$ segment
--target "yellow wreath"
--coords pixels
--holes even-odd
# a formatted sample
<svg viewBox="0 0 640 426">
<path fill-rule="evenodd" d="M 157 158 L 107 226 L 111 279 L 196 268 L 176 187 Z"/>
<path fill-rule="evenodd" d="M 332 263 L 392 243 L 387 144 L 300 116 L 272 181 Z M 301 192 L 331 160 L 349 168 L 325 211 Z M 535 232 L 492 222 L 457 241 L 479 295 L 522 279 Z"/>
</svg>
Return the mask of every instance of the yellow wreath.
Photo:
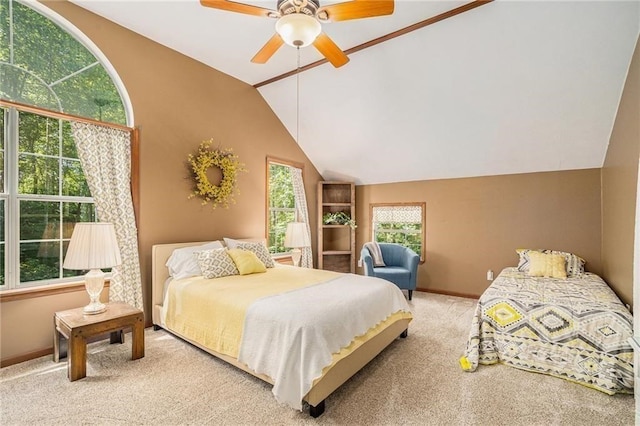
<svg viewBox="0 0 640 426">
<path fill-rule="evenodd" d="M 225 208 L 229 208 L 229 202 L 234 203 L 233 194 L 238 192 L 236 186 L 236 180 L 238 172 L 247 172 L 243 163 L 239 162 L 238 156 L 233 153 L 231 148 L 225 149 L 211 149 L 212 139 L 201 143 L 198 150 L 197 155 L 189 154 L 188 159 L 194 183 L 194 189 L 188 198 L 198 197 L 202 198 L 202 206 L 211 203 L 214 209 L 219 205 Z M 222 173 L 222 178 L 219 184 L 216 185 L 210 182 L 207 176 L 207 170 L 212 167 L 216 167 L 220 169 Z"/>
</svg>

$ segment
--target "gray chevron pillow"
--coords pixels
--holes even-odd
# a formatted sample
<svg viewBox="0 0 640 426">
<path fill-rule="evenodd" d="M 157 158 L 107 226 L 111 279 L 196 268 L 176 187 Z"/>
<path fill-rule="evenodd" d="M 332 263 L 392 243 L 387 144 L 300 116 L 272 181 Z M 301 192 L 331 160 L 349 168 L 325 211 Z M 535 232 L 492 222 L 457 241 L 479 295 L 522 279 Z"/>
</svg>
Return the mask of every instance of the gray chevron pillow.
<svg viewBox="0 0 640 426">
<path fill-rule="evenodd" d="M 216 249 L 195 252 L 203 276 L 209 279 L 214 278 L 218 278 L 233 275 L 239 275 L 239 272 L 234 262 L 227 252 L 227 248 L 222 248 Z"/>
</svg>

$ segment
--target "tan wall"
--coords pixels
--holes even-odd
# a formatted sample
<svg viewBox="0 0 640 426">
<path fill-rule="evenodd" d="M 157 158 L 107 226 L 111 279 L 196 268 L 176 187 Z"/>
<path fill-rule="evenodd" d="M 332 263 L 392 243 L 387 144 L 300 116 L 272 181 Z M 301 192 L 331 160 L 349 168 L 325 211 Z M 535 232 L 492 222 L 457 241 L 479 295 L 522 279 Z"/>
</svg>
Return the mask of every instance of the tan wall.
<svg viewBox="0 0 640 426">
<path fill-rule="evenodd" d="M 89 303 L 89 298 L 85 289 L 74 291 L 42 297 L 34 297 L 22 300 L 8 301 L 3 301 L 0 308 L 0 330 L 3 367 L 5 361 L 14 358 L 21 361 L 25 357 L 29 358 L 31 354 L 39 356 L 53 346 L 53 312 L 80 307 Z M 106 286 L 101 295 L 101 301 L 108 302 L 108 286 Z"/>
<path fill-rule="evenodd" d="M 505 267 L 517 265 L 516 248 L 547 248 L 573 252 L 588 260 L 587 269 L 597 273 L 601 272 L 600 245 L 600 169 L 583 170 L 399 183 L 356 186 L 357 249 L 371 239 L 369 203 L 414 202 L 426 202 L 426 261 L 418 269 L 418 289 L 461 295 L 478 296 L 485 290 L 489 283 L 486 279 L 487 270 L 492 269 L 496 275 Z"/>
<path fill-rule="evenodd" d="M 139 223 L 139 235 L 143 284 L 145 299 L 145 310 L 150 319 L 150 289 L 151 245 L 161 243 L 218 239 L 224 236 L 245 237 L 265 235 L 265 164 L 267 155 L 303 163 L 308 202 L 311 209 L 311 229 L 315 229 L 316 184 L 321 177 L 258 92 L 250 86 L 112 23 L 68 2 L 45 2 L 49 7 L 73 23 L 96 44 L 109 59 L 121 77 L 132 100 L 136 126 L 141 129 L 141 203 Z M 190 190 L 186 163 L 187 155 L 195 151 L 201 141 L 212 138 L 224 148 L 231 147 L 249 170 L 238 177 L 239 194 L 235 198 L 237 203 L 228 210 L 201 206 L 197 199 L 187 200 Z M 3 303 L 1 311 L 2 333 L 1 360 L 51 347 L 51 324 L 53 311 L 85 304 L 75 296 L 61 295 L 25 301 Z M 39 315 L 35 318 L 29 311 L 35 305 Z"/>
<path fill-rule="evenodd" d="M 602 251 L 603 277 L 618 294 L 625 303 L 631 304 L 633 297 L 633 263 L 636 197 L 640 148 L 640 43 L 637 43 L 620 103 L 602 172 Z"/>
</svg>

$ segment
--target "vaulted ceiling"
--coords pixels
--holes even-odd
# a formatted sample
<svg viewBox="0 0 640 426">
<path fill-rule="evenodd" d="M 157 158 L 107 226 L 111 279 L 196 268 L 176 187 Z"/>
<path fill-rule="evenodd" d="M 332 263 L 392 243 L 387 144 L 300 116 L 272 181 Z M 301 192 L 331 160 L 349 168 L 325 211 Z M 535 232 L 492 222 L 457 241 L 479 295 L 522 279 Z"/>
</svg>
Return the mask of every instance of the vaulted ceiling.
<svg viewBox="0 0 640 426">
<path fill-rule="evenodd" d="M 602 167 L 634 47 L 640 31 L 640 1 L 496 1 L 351 54 L 349 63 L 337 69 L 327 63 L 266 85 L 260 83 L 297 68 L 297 49 L 283 45 L 264 66 L 249 61 L 273 34 L 275 20 L 202 7 L 197 0 L 141 0 L 137 1 L 71 0 L 78 5 L 258 88 L 261 94 L 325 179 L 347 179 L 363 184 Z M 396 0 L 394 13 L 388 16 L 323 24 L 323 31 L 345 50 L 464 5 L 465 1 L 424 1 Z M 323 59 L 312 46 L 300 50 L 301 66 Z M 276 0 L 254 1 L 243 2 L 275 10 Z"/>
</svg>

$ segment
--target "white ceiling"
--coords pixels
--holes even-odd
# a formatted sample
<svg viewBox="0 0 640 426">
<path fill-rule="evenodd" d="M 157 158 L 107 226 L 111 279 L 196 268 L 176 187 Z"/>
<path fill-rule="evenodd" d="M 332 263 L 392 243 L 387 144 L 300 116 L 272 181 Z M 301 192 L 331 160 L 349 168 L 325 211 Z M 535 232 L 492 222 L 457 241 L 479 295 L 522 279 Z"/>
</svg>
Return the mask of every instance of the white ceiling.
<svg viewBox="0 0 640 426">
<path fill-rule="evenodd" d="M 350 62 L 337 70 L 328 63 L 299 74 L 299 130 L 296 125 L 296 76 L 287 78 L 258 89 L 325 179 L 347 179 L 363 184 L 602 167 L 606 151 L 633 51 L 640 31 L 640 1 L 607 1 L 497 1 L 350 55 Z M 194 0 L 132 0 L 128 1 L 71 0 L 78 5 L 245 82 L 255 84 L 296 68 L 296 50 L 285 45 L 263 66 L 249 61 L 274 32 L 274 20 L 206 8 Z M 463 1 L 424 1 L 396 0 L 395 12 L 392 16 L 323 24 L 323 30 L 344 50 L 467 3 Z M 301 50 L 302 66 L 322 58 L 312 46 Z M 254 1 L 244 1 L 274 10 L 276 0 Z"/>
</svg>

